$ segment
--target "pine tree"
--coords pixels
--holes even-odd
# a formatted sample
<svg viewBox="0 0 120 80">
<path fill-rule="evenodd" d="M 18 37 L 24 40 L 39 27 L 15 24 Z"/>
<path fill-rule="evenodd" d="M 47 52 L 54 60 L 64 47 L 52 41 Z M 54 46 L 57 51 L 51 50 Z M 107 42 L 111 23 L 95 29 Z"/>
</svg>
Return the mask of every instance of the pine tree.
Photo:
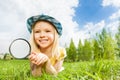
<svg viewBox="0 0 120 80">
<path fill-rule="evenodd" d="M 96 40 L 94 40 L 94 50 L 93 48 L 94 52 L 94 58 L 95 60 L 99 60 L 102 59 L 103 55 L 102 57 L 102 51 L 101 53 L 102 49 L 101 46 L 100 46 L 98 41 Z"/>
<path fill-rule="evenodd" d="M 92 46 L 90 42 L 91 41 L 85 40 L 83 48 L 83 50 L 82 54 L 84 54 L 83 60 L 84 59 L 86 61 L 92 60 L 93 54 L 92 50 Z"/>
<path fill-rule="evenodd" d="M 113 59 L 113 61 L 116 57 L 116 56 L 115 52 L 116 53 L 115 49 L 117 46 L 115 41 L 110 34 L 111 33 L 107 34 L 107 36 L 105 40 L 104 41 L 104 45 L 103 43 L 104 49 L 104 53 L 103 58 L 106 59 Z"/>
<path fill-rule="evenodd" d="M 110 33 L 107 33 L 107 31 L 104 29 L 102 30 L 102 33 L 98 35 L 97 35 L 96 41 L 94 45 L 94 47 L 97 47 L 95 48 L 97 50 L 96 53 L 95 52 L 94 53 L 96 55 L 95 57 L 97 57 L 99 59 L 100 58 L 100 59 L 103 58 L 103 59 L 115 59 L 115 54 L 116 52 L 115 53 L 116 43 L 115 40 L 112 37 Z M 99 48 L 97 49 L 97 48 Z M 96 45 L 96 46 L 95 46 Z M 99 52 L 98 51 L 99 51 Z M 96 54 L 97 54 L 97 55 Z"/>
<path fill-rule="evenodd" d="M 76 61 L 76 57 L 77 53 L 76 52 L 76 48 L 72 39 L 71 40 L 70 45 L 68 49 L 68 57 L 69 61 Z"/>
<path fill-rule="evenodd" d="M 116 33 L 116 37 L 115 35 L 117 42 L 117 46 L 119 47 L 116 48 L 118 53 L 118 57 L 120 57 L 120 23 L 119 21 L 118 32 Z"/>
<path fill-rule="evenodd" d="M 83 60 L 83 54 L 84 56 L 83 51 L 82 49 L 83 47 L 81 40 L 79 40 L 77 52 L 77 55 L 78 61 Z"/>
</svg>

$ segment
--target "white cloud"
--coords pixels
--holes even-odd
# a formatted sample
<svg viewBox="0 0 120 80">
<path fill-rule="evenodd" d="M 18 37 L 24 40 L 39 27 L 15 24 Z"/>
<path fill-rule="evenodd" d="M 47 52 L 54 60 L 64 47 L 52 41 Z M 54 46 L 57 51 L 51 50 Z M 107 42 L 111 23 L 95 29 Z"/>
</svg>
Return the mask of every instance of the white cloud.
<svg viewBox="0 0 120 80">
<path fill-rule="evenodd" d="M 111 5 L 117 8 L 119 8 L 120 6 L 120 0 L 103 0 L 103 1 L 102 5 L 105 6 L 110 6 Z"/>
<path fill-rule="evenodd" d="M 105 21 L 103 20 L 99 22 L 94 24 L 91 22 L 88 23 L 83 26 L 83 30 L 82 28 L 79 32 L 74 32 L 74 34 L 72 35 L 74 42 L 76 46 L 77 47 L 79 40 L 79 38 L 82 42 L 83 44 L 85 39 L 89 39 L 92 37 L 90 36 L 95 36 L 95 34 L 101 31 L 105 26 Z"/>
<path fill-rule="evenodd" d="M 113 20 L 111 19 L 116 19 L 120 18 L 120 0 L 103 0 L 102 5 L 102 6 L 106 7 L 107 6 L 112 6 L 116 8 L 117 9 L 119 9 L 114 13 L 109 17 L 109 19 Z"/>
<path fill-rule="evenodd" d="M 118 30 L 119 21 L 117 20 L 115 21 L 114 21 L 108 24 L 107 27 L 113 34 L 114 35 Z"/>
<path fill-rule="evenodd" d="M 95 24 L 94 25 L 91 21 L 91 23 L 87 23 L 85 26 L 85 29 L 89 32 L 93 32 L 91 33 L 95 32 L 94 33 L 99 32 L 99 30 L 100 30 L 105 26 L 105 22 L 106 21 L 102 20 L 101 21 Z"/>
<path fill-rule="evenodd" d="M 113 14 L 109 17 L 111 20 L 114 19 L 119 19 L 120 17 L 120 8 L 118 11 Z"/>
<path fill-rule="evenodd" d="M 0 11 L 0 18 L 1 16 L 0 23 L 0 35 L 1 33 L 2 37 L 0 37 L 1 42 L 4 42 L 2 43 L 0 43 L 0 45 L 4 43 L 6 43 L 7 45 L 6 41 L 10 41 L 9 42 L 13 39 L 20 37 L 26 38 L 27 37 L 28 39 L 29 34 L 27 30 L 26 23 L 26 19 L 31 16 L 41 14 L 47 14 L 54 17 L 60 21 L 62 23 L 63 27 L 63 34 L 61 38 L 61 42 L 62 44 L 67 43 L 71 36 L 72 35 L 74 34 L 74 29 L 78 26 L 76 22 L 72 20 L 73 16 L 75 15 L 75 11 L 74 7 L 77 7 L 78 5 L 78 0 L 50 0 L 32 0 L 4 0 L 0 1 L 0 6 L 1 4 Z M 4 39 L 4 40 L 1 39 L 5 38 Z M 0 49 L 2 49 L 1 46 Z M 7 33 L 7 38 L 6 36 Z M 5 44 L 4 45 L 5 47 Z"/>
<path fill-rule="evenodd" d="M 109 23 L 106 24 L 107 29 L 109 29 L 113 34 L 114 35 L 118 30 L 119 23 L 120 15 L 120 0 L 103 0 L 102 4 L 104 7 L 108 6 L 112 6 L 116 8 L 116 12 L 115 12 L 110 16 L 109 16 L 108 20 L 109 18 Z"/>
</svg>

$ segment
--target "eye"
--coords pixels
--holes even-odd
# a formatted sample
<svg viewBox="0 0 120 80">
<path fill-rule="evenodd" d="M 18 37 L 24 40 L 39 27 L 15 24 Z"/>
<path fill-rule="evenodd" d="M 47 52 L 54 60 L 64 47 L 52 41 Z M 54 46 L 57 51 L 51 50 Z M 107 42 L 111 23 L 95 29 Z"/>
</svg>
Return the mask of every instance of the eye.
<svg viewBox="0 0 120 80">
<path fill-rule="evenodd" d="M 52 32 L 50 30 L 46 30 L 46 32 Z"/>
<path fill-rule="evenodd" d="M 40 32 L 39 30 L 37 30 L 33 32 L 37 33 L 41 33 Z"/>
</svg>

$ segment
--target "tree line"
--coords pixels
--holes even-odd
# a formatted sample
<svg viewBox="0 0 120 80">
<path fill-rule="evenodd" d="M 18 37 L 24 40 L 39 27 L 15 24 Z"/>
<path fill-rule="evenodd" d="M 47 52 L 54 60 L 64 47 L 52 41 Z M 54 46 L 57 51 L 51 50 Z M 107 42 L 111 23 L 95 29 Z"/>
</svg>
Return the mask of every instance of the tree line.
<svg viewBox="0 0 120 80">
<path fill-rule="evenodd" d="M 69 47 L 66 48 L 67 53 L 67 57 L 66 57 L 65 61 L 69 62 L 80 61 L 86 61 L 99 60 L 103 59 L 112 60 L 120 59 L 120 26 L 119 24 L 118 31 L 119 32 L 115 33 L 115 34 L 114 38 L 113 35 L 104 28 L 99 34 L 97 33 L 95 37 L 91 39 L 86 39 L 84 42 L 84 44 L 82 44 L 81 40 L 79 40 L 77 48 L 75 45 L 73 41 L 73 39 L 71 39 Z"/>
</svg>

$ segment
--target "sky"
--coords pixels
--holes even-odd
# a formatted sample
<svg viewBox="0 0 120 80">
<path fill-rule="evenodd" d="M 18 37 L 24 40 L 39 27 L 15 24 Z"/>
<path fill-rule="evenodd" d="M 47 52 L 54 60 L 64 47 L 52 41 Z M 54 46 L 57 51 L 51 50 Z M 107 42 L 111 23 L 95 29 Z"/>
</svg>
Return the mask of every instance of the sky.
<svg viewBox="0 0 120 80">
<path fill-rule="evenodd" d="M 1 7 L 0 8 L 0 18 L 1 16 L 0 23 L 0 53 L 3 53 L 8 52 L 9 46 L 12 41 L 13 40 L 17 38 L 23 38 L 29 40 L 30 33 L 28 32 L 26 22 L 27 18 L 28 18 L 31 16 L 40 14 L 44 14 L 52 16 L 61 22 L 63 29 L 63 34 L 60 38 L 60 45 L 62 46 L 69 45 L 71 39 L 72 37 L 76 46 L 77 46 L 79 39 L 84 43 L 84 40 L 92 37 L 96 35 L 95 34 L 100 32 L 103 28 L 105 28 L 109 30 L 113 33 L 117 32 L 117 28 L 119 23 L 120 13 L 120 0 L 50 0 L 43 0 L 45 1 L 39 0 L 1 0 L 0 3 Z"/>
</svg>

